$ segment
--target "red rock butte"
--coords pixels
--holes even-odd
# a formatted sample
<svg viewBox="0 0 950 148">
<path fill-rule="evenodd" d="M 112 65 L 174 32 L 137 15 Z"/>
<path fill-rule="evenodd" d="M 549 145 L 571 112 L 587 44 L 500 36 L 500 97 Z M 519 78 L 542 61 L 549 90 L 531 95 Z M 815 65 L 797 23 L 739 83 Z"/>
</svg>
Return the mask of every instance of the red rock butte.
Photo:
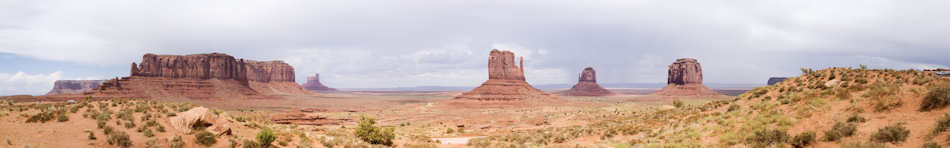
<svg viewBox="0 0 950 148">
<path fill-rule="evenodd" d="M 320 79 L 319 74 L 315 74 L 314 76 L 309 76 L 307 82 L 304 83 L 303 86 L 305 89 L 315 91 L 337 91 L 337 89 L 331 88 L 324 85 L 320 82 Z"/>
<path fill-rule="evenodd" d="M 488 63 L 488 68 L 489 79 L 480 86 L 468 92 L 463 93 L 452 100 L 466 100 L 489 101 L 511 101 L 538 98 L 552 98 L 549 94 L 535 88 L 526 82 L 523 67 L 523 58 L 519 61 L 519 65 L 515 65 L 514 53 L 507 51 L 502 51 L 495 49 L 490 52 Z"/>
<path fill-rule="evenodd" d="M 561 92 L 560 94 L 568 96 L 605 96 L 614 95 L 614 93 L 604 88 L 597 84 L 596 77 L 596 71 L 592 67 L 588 67 L 583 69 L 578 79 L 578 83 L 576 84 L 569 90 Z"/>
<path fill-rule="evenodd" d="M 208 54 L 168 55 L 144 54 L 141 64 L 131 63 L 130 76 L 108 80 L 92 91 L 85 94 L 100 97 L 126 97 L 149 98 L 178 98 L 201 99 L 243 97 L 261 95 L 313 94 L 298 85 L 294 80 L 294 68 L 281 61 L 258 61 L 238 59 L 228 55 L 219 53 L 212 53 Z"/>
<path fill-rule="evenodd" d="M 106 80 L 55 80 L 53 88 L 45 95 L 50 95 L 73 94 L 81 94 L 86 91 L 94 89 L 100 85 L 100 84 Z"/>
<path fill-rule="evenodd" d="M 690 58 L 682 58 L 677 60 L 669 66 L 668 75 L 667 86 L 655 93 L 656 95 L 673 96 L 716 96 L 721 95 L 702 84 L 703 78 L 701 65 L 696 59 Z"/>
</svg>

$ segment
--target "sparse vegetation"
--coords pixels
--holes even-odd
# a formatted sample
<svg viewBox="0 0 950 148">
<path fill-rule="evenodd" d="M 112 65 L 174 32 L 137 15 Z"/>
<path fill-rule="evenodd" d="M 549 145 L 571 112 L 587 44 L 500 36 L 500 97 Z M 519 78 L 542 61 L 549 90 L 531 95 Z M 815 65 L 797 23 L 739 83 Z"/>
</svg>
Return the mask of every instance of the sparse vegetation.
<svg viewBox="0 0 950 148">
<path fill-rule="evenodd" d="M 885 146 L 883 144 L 871 142 L 851 141 L 853 142 L 848 142 L 841 145 L 841 148 L 885 148 Z"/>
<path fill-rule="evenodd" d="M 816 137 L 816 133 L 813 131 L 806 131 L 797 135 L 789 141 L 789 144 L 796 148 L 802 148 L 810 145 L 815 142 Z"/>
<path fill-rule="evenodd" d="M 171 141 L 170 143 L 170 147 L 175 148 L 181 148 L 185 145 L 184 144 L 182 137 L 180 135 L 176 135 Z"/>
<path fill-rule="evenodd" d="M 825 137 L 825 140 L 830 141 L 836 141 L 844 137 L 848 137 L 853 135 L 857 128 L 856 124 L 850 123 L 838 122 L 833 125 L 833 126 L 831 130 L 827 131 L 824 133 Z"/>
<path fill-rule="evenodd" d="M 926 94 L 921 104 L 920 110 L 923 111 L 930 111 L 930 110 L 943 108 L 950 104 L 950 86 L 942 86 L 938 87 L 932 88 L 932 90 Z"/>
<path fill-rule="evenodd" d="M 863 117 L 858 115 L 859 114 L 854 114 L 848 118 L 847 121 L 849 123 L 863 123 L 867 121 L 867 119 Z"/>
<path fill-rule="evenodd" d="M 265 148 L 270 147 L 272 142 L 276 140 L 276 136 L 274 134 L 272 130 L 268 129 L 263 129 L 265 130 L 261 130 L 256 136 L 257 144 L 260 144 L 260 147 Z"/>
<path fill-rule="evenodd" d="M 128 147 L 132 146 L 132 142 L 127 133 L 119 131 L 120 132 L 115 132 L 109 135 L 108 144 L 123 147 Z"/>
<path fill-rule="evenodd" d="M 391 140 L 395 138 L 395 135 L 392 128 L 386 128 L 378 127 L 374 125 L 376 123 L 375 119 L 366 117 L 361 117 L 359 124 L 354 133 L 357 137 L 366 142 L 373 144 L 378 144 L 390 146 L 393 144 Z M 451 128 L 448 129 L 451 130 Z"/>
<path fill-rule="evenodd" d="M 195 136 L 195 142 L 202 145 L 209 146 L 213 145 L 217 142 L 216 137 L 214 134 L 206 131 L 200 131 L 202 132 L 198 132 Z"/>
<path fill-rule="evenodd" d="M 679 108 L 683 107 L 684 106 L 684 102 L 682 100 L 676 99 L 675 101 L 674 99 L 672 103 L 674 107 Z"/>
<path fill-rule="evenodd" d="M 905 128 L 902 124 L 895 124 L 897 125 L 885 126 L 886 127 L 880 129 L 876 132 L 871 135 L 871 140 L 873 141 L 880 142 L 884 142 L 897 143 L 905 141 L 908 136 L 909 136 L 910 132 L 910 131 Z"/>
<path fill-rule="evenodd" d="M 748 141 L 753 144 L 759 146 L 768 146 L 776 144 L 780 144 L 785 142 L 789 136 L 788 135 L 785 131 L 781 130 L 773 129 L 765 129 L 767 130 L 762 130 L 754 132 L 752 136 L 751 135 L 747 141 Z"/>
<path fill-rule="evenodd" d="M 928 142 L 924 143 L 921 147 L 922 148 L 943 148 L 940 145 L 935 142 Z"/>
</svg>

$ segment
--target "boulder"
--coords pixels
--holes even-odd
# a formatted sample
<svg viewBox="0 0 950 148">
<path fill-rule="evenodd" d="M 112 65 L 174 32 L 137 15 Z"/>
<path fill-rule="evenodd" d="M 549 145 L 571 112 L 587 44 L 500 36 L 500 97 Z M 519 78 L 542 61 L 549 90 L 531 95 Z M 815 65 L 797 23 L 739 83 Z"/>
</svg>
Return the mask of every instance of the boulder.
<svg viewBox="0 0 950 148">
<path fill-rule="evenodd" d="M 196 107 L 184 112 L 176 113 L 176 116 L 169 118 L 169 122 L 173 128 L 180 132 L 187 133 L 191 133 L 194 128 L 200 127 L 204 127 L 211 132 L 217 135 L 230 135 L 232 126 L 234 126 L 233 122 L 230 121 L 223 118 L 220 118 L 207 108 L 201 107 Z"/>
<path fill-rule="evenodd" d="M 701 66 L 697 60 L 692 58 L 682 58 L 677 60 L 668 67 L 668 77 L 667 86 L 655 93 L 656 95 L 673 96 L 717 96 L 722 94 L 720 94 L 703 85 L 702 70 Z"/>
<path fill-rule="evenodd" d="M 602 96 L 613 95 L 614 93 L 600 86 L 596 81 L 596 71 L 591 67 L 586 67 L 581 73 L 578 79 L 578 83 L 574 85 L 571 89 L 560 93 L 563 95 L 572 96 Z"/>
<path fill-rule="evenodd" d="M 94 89 L 104 82 L 106 80 L 58 80 L 54 82 L 53 88 L 45 95 L 73 94 L 80 94 L 86 91 Z"/>
<path fill-rule="evenodd" d="M 319 73 L 318 73 L 313 76 L 308 77 L 308 79 L 303 85 L 304 88 L 308 90 L 317 91 L 336 91 L 336 89 L 327 87 L 320 82 Z"/>
</svg>

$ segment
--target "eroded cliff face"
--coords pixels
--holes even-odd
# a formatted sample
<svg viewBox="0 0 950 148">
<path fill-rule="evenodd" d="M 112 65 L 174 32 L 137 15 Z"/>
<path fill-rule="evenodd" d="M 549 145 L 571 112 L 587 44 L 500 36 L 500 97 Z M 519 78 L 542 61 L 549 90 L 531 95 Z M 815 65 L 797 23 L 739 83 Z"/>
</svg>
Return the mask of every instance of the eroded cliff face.
<svg viewBox="0 0 950 148">
<path fill-rule="evenodd" d="M 550 95 L 535 88 L 526 82 L 523 70 L 523 67 L 514 64 L 514 53 L 507 51 L 502 51 L 495 49 L 490 52 L 488 64 L 489 69 L 488 70 L 489 79 L 480 86 L 470 91 L 457 96 L 455 100 L 499 101 L 506 101 L 521 100 L 535 98 L 550 98 Z M 523 60 L 519 63 L 523 64 Z"/>
<path fill-rule="evenodd" d="M 106 80 L 56 80 L 53 87 L 47 94 L 48 95 L 71 94 L 80 94 L 86 91 L 95 89 L 97 87 Z"/>
<path fill-rule="evenodd" d="M 303 84 L 303 87 L 308 90 L 317 91 L 336 91 L 336 89 L 327 87 L 320 82 L 320 79 L 319 74 L 316 74 L 313 76 L 308 77 L 308 81 L 307 82 Z"/>
<path fill-rule="evenodd" d="M 691 58 L 681 58 L 672 63 L 669 67 L 668 72 L 668 85 L 656 93 L 657 95 L 676 96 L 712 96 L 721 95 L 702 84 L 703 78 L 701 65 L 699 64 L 698 60 Z"/>
<path fill-rule="evenodd" d="M 581 73 L 578 79 L 578 83 L 574 85 L 571 89 L 560 93 L 563 95 L 572 96 L 602 96 L 613 95 L 614 93 L 602 87 L 596 83 L 596 71 L 591 67 L 586 67 Z"/>
<path fill-rule="evenodd" d="M 140 64 L 132 63 L 129 77 L 115 78 L 104 83 L 87 94 L 118 97 L 207 99 L 220 98 L 246 98 L 247 96 L 277 94 L 312 94 L 294 82 L 294 68 L 281 61 L 254 61 L 235 58 L 229 55 L 218 53 L 209 54 L 175 55 L 167 55 L 145 54 Z"/>
</svg>

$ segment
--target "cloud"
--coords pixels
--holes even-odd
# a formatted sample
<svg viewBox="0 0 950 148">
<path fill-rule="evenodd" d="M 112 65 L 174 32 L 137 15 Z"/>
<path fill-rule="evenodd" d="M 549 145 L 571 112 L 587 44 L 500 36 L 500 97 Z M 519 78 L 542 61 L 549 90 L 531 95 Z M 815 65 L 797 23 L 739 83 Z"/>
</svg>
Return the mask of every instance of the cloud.
<svg viewBox="0 0 950 148">
<path fill-rule="evenodd" d="M 13 74 L 5 73 L 0 73 L 0 87 L 3 90 L 0 90 L 0 94 L 4 95 L 25 94 L 35 95 L 44 94 L 50 90 L 53 86 L 54 82 L 62 77 L 63 73 L 64 72 L 58 71 L 52 73 L 46 74 L 30 74 L 22 72 L 18 72 Z"/>
<path fill-rule="evenodd" d="M 0 1 L 0 52 L 46 60 L 121 67 L 136 61 L 145 53 L 182 54 L 209 52 L 224 52 L 240 58 L 264 60 L 285 60 L 296 68 L 299 81 L 318 71 L 327 85 L 343 87 L 377 87 L 431 85 L 471 86 L 484 79 L 485 59 L 492 48 L 512 50 L 524 58 L 529 81 L 542 84 L 572 82 L 583 67 L 591 66 L 598 70 L 599 81 L 605 83 L 643 82 L 664 83 L 666 67 L 677 58 L 692 57 L 702 61 L 706 81 L 712 83 L 760 83 L 770 76 L 795 75 L 800 67 L 852 66 L 862 64 L 891 68 L 947 67 L 950 59 L 937 55 L 950 55 L 950 26 L 950 9 L 944 8 L 950 1 L 934 0 L 906 1 L 874 1 L 854 0 L 832 1 L 802 1 L 788 0 L 766 1 L 744 0 L 681 1 L 619 0 L 589 1 L 555 0 L 487 1 L 446 0 L 437 2 L 422 0 L 389 1 L 335 0 L 295 1 L 193 1 L 179 0 L 157 1 L 98 1 L 34 0 L 34 1 Z M 129 71 L 125 69 L 90 69 L 89 71 Z"/>
</svg>

